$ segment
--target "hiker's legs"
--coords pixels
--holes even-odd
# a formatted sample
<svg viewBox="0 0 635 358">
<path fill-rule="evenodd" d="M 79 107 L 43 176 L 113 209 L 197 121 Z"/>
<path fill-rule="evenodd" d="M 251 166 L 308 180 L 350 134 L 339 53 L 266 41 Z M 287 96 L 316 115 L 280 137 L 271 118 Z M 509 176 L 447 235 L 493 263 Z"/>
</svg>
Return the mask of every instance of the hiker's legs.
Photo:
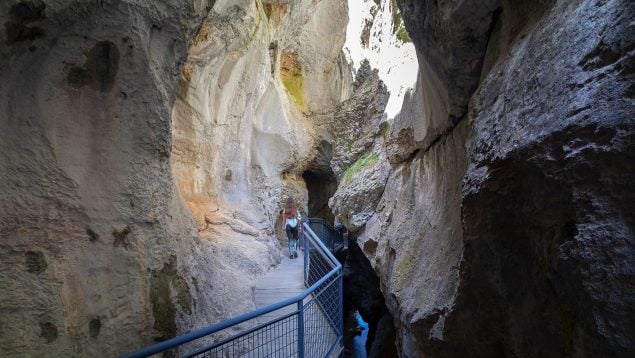
<svg viewBox="0 0 635 358">
<path fill-rule="evenodd" d="M 295 237 L 291 240 L 290 249 L 290 253 L 293 255 L 295 255 L 297 247 L 297 241 L 298 243 L 297 237 Z"/>
<path fill-rule="evenodd" d="M 287 226 L 285 229 L 287 233 L 287 238 L 289 241 L 289 258 L 293 257 L 293 243 L 295 238 L 293 234 L 294 229 L 290 226 L 292 225 L 287 225 Z"/>
<path fill-rule="evenodd" d="M 293 236 L 294 238 L 292 248 L 293 249 L 292 252 L 295 257 L 297 257 L 297 247 L 299 239 L 299 236 L 297 228 L 296 227 L 293 231 Z"/>
<path fill-rule="evenodd" d="M 292 246 L 293 240 L 294 242 L 293 228 L 289 225 L 287 225 L 285 231 L 286 229 L 286 234 L 288 239 L 288 243 L 289 255 L 291 257 L 293 253 Z"/>
</svg>

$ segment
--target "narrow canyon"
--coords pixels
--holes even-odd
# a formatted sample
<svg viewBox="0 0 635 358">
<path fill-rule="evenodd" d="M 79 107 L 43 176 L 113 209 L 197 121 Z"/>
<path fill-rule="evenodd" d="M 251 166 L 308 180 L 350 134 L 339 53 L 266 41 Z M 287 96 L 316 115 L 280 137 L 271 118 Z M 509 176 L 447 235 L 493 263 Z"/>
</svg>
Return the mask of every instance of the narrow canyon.
<svg viewBox="0 0 635 358">
<path fill-rule="evenodd" d="M 303 217 L 317 217 L 347 233 L 348 246 L 334 251 L 343 266 L 345 318 L 359 314 L 368 324 L 365 357 L 635 357 L 635 2 L 625 0 L 44 0 L 4 0 L 0 6 L 0 357 L 114 357 L 255 310 L 254 285 L 268 272 L 276 268 L 287 253 L 281 210 L 287 197 L 295 198 Z M 346 336 L 343 356 L 354 356 Z"/>
</svg>

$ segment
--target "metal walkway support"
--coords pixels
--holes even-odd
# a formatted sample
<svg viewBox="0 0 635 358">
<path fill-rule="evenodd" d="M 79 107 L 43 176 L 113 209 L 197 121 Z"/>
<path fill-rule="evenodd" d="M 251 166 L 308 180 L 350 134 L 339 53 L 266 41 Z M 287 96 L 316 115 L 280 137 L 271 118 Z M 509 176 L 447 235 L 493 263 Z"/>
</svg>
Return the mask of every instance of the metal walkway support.
<svg viewBox="0 0 635 358">
<path fill-rule="evenodd" d="M 124 358 L 147 357 L 162 353 L 167 357 L 301 357 L 326 357 L 337 353 L 341 347 L 343 334 L 343 307 L 342 266 L 322 241 L 333 242 L 332 238 L 319 238 L 311 228 L 316 228 L 315 221 L 303 224 L 302 238 L 304 251 L 304 274 L 306 290 L 299 295 L 190 333 L 170 339 L 125 355 Z M 275 317 L 270 319 L 262 319 L 266 316 Z M 284 315 L 275 313 L 284 310 Z M 330 228 L 325 228 L 322 232 L 326 233 Z M 290 307 L 294 308 L 289 312 Z"/>
</svg>

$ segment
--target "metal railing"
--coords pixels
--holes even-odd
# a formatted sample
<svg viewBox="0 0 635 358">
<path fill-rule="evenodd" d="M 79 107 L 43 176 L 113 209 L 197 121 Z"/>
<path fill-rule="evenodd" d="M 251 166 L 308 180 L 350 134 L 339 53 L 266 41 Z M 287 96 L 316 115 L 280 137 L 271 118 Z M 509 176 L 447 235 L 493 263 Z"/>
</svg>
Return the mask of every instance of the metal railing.
<svg viewBox="0 0 635 358">
<path fill-rule="evenodd" d="M 321 239 L 325 246 L 331 250 L 331 252 L 335 252 L 336 248 L 339 246 L 347 246 L 347 241 L 343 229 L 335 229 L 328 224 L 324 219 L 318 218 L 308 218 L 307 222 L 311 228 L 317 235 Z"/>
<path fill-rule="evenodd" d="M 124 358 L 146 357 L 161 353 L 166 357 L 322 357 L 333 355 L 341 347 L 343 334 L 343 307 L 342 266 L 308 224 L 303 225 L 304 274 L 306 290 L 302 294 L 210 326 L 156 344 L 125 355 Z"/>
</svg>

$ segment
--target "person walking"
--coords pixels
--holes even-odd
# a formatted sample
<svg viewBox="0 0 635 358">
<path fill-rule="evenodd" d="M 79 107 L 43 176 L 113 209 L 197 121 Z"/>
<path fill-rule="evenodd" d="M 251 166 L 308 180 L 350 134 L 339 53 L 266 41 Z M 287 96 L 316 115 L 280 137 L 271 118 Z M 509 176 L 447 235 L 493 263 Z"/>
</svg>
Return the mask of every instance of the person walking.
<svg viewBox="0 0 635 358">
<path fill-rule="evenodd" d="M 288 245 L 289 249 L 289 259 L 297 258 L 297 247 L 299 235 L 301 231 L 301 216 L 298 210 L 297 211 L 297 206 L 293 198 L 290 197 L 286 199 L 285 207 L 282 211 L 283 215 L 282 216 L 283 223 L 289 243 Z"/>
</svg>

